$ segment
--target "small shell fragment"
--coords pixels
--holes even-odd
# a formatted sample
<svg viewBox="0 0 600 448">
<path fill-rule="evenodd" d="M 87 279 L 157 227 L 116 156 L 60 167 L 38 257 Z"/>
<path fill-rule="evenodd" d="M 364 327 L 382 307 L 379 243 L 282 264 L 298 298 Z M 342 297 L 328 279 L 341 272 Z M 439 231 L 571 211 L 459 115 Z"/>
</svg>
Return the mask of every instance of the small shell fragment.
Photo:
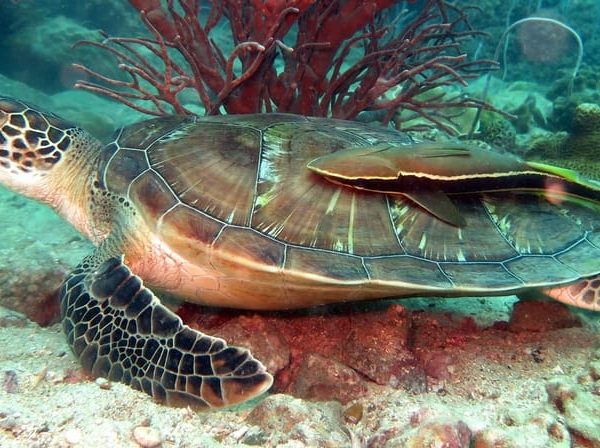
<svg viewBox="0 0 600 448">
<path fill-rule="evenodd" d="M 99 387 L 100 389 L 107 390 L 111 389 L 111 383 L 107 379 L 100 377 L 96 379 L 95 382 Z"/>
<path fill-rule="evenodd" d="M 80 443 L 83 438 L 83 436 L 82 431 L 78 428 L 69 428 L 71 429 L 67 429 L 63 432 L 63 436 L 65 441 L 68 445 L 76 445 Z"/>
<path fill-rule="evenodd" d="M 355 403 L 349 407 L 344 410 L 343 415 L 345 422 L 353 424 L 357 424 L 362 419 L 363 415 L 363 405 L 360 403 Z"/>
<path fill-rule="evenodd" d="M 155 448 L 161 446 L 161 438 L 159 433 L 156 429 L 146 426 L 139 426 L 133 429 L 133 434 L 134 440 L 143 448 Z"/>
</svg>

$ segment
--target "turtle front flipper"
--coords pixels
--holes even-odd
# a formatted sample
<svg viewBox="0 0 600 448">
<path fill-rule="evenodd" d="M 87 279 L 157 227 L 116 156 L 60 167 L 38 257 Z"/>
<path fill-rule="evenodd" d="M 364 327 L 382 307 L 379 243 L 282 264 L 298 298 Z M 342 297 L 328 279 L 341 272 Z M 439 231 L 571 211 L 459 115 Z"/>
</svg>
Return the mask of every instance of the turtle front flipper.
<svg viewBox="0 0 600 448">
<path fill-rule="evenodd" d="M 85 259 L 70 275 L 61 288 L 61 312 L 64 330 L 70 345 L 84 367 L 96 375 L 125 383 L 152 396 L 158 401 L 172 406 L 221 407 L 243 402 L 266 391 L 272 385 L 272 378 L 261 363 L 252 357 L 247 350 L 226 345 L 225 341 L 205 335 L 184 325 L 178 316 L 166 308 L 131 270 L 124 264 L 122 256 L 107 258 L 97 253 Z"/>
<path fill-rule="evenodd" d="M 590 277 L 581 279 L 574 283 L 567 285 L 559 286 L 552 288 L 548 288 L 543 290 L 544 295 L 566 304 L 580 308 L 587 309 L 594 311 L 600 311 L 600 275 Z"/>
</svg>

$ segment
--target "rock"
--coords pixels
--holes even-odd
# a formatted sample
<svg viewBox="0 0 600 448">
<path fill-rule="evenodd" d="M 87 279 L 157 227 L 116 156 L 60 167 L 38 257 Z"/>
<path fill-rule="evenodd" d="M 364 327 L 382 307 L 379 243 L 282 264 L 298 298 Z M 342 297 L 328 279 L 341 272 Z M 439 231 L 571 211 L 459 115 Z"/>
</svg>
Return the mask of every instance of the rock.
<svg viewBox="0 0 600 448">
<path fill-rule="evenodd" d="M 424 365 L 424 371 L 427 376 L 437 380 L 446 380 L 450 378 L 453 364 L 454 364 L 454 358 L 449 354 L 441 352 L 433 352 L 431 353 L 424 353 L 422 356 L 422 361 Z"/>
<path fill-rule="evenodd" d="M 279 331 L 267 320 L 263 316 L 257 315 L 247 316 L 243 315 L 228 321 L 213 332 L 214 336 L 221 337 L 228 341 L 229 344 L 242 346 L 248 348 L 257 359 L 260 359 L 270 373 L 275 375 L 290 364 L 290 350 L 285 340 Z"/>
<path fill-rule="evenodd" d="M 66 275 L 85 255 L 91 251 L 92 245 L 52 211 L 42 205 L 18 196 L 3 189 L 0 193 L 0 227 L 4 229 L 4 236 L 0 242 L 0 305 L 19 312 L 42 325 L 47 325 L 58 321 L 59 313 L 57 292 Z M 47 228 L 53 231 L 41 231 Z"/>
<path fill-rule="evenodd" d="M 63 431 L 63 436 L 66 443 L 70 445 L 75 445 L 79 444 L 82 440 L 83 436 L 82 431 L 78 428 L 70 428 Z"/>
<path fill-rule="evenodd" d="M 471 431 L 467 425 L 461 421 L 451 423 L 431 422 L 425 424 L 419 428 L 416 434 L 408 439 L 405 446 L 408 448 L 419 448 L 429 446 L 442 446 L 448 448 L 469 448 L 471 440 Z"/>
<path fill-rule="evenodd" d="M 314 312 L 299 312 L 293 315 L 283 315 L 273 319 L 273 323 L 285 337 L 293 351 L 299 353 L 314 353 L 343 362 L 346 338 L 352 328 L 351 316 L 353 307 L 342 310 L 333 309 L 320 308 Z"/>
<path fill-rule="evenodd" d="M 548 164 L 575 170 L 579 174 L 596 181 L 600 180 L 600 167 L 595 155 L 600 142 L 600 105 L 592 103 L 582 103 L 578 104 L 571 99 L 559 107 L 563 109 L 556 121 L 561 127 L 568 126 L 570 133 L 566 135 L 559 133 L 537 139 L 532 144 L 532 149 L 526 155 L 527 161 L 537 161 Z M 555 111 L 559 108 L 555 107 Z"/>
<path fill-rule="evenodd" d="M 507 444 L 506 446 L 513 448 L 570 448 L 572 445 L 572 439 L 568 430 L 560 418 L 544 409 L 540 409 L 531 414 L 523 414 L 519 415 L 518 411 L 513 413 L 504 423 L 510 427 L 504 428 L 501 432 L 502 436 L 500 440 L 504 440 Z M 485 433 L 491 434 L 498 433 L 495 428 L 489 428 Z M 497 440 L 489 445 L 494 447 Z M 528 437 L 522 437 L 525 433 Z M 490 442 L 495 439 L 491 438 Z"/>
<path fill-rule="evenodd" d="M 591 361 L 589 365 L 589 373 L 591 380 L 596 382 L 600 381 L 600 361 Z"/>
<path fill-rule="evenodd" d="M 472 437 L 472 433 L 467 424 L 462 421 L 429 420 L 425 422 L 417 428 L 411 431 L 402 433 L 398 437 L 394 437 L 385 443 L 384 447 L 396 447 L 415 448 L 432 447 L 455 448 L 471 448 Z"/>
<path fill-rule="evenodd" d="M 105 390 L 110 390 L 112 386 L 111 387 L 111 382 L 105 378 L 101 377 L 97 377 L 94 382 L 98 385 L 99 388 Z"/>
<path fill-rule="evenodd" d="M 71 63 L 79 62 L 92 67 L 108 75 L 118 75 L 119 71 L 115 63 L 97 48 L 87 47 L 80 47 L 72 48 L 74 43 L 86 40 L 97 41 L 100 36 L 97 30 L 87 28 L 80 22 L 61 15 L 44 17 L 44 20 L 30 22 L 29 26 L 23 27 L 11 36 L 14 47 L 22 49 L 22 53 L 37 70 L 22 74 L 20 78 L 25 80 L 29 85 L 54 91 L 63 90 L 72 87 L 75 81 L 84 77 L 82 73 L 76 71 L 71 67 Z M 44 85 L 44 74 L 46 80 Z"/>
<path fill-rule="evenodd" d="M 23 314 L 10 310 L 4 308 L 0 308 L 0 328 L 23 328 L 31 323 Z"/>
<path fill-rule="evenodd" d="M 133 429 L 133 437 L 136 442 L 143 448 L 155 448 L 161 446 L 162 441 L 159 433 L 156 429 L 146 426 L 139 426 Z"/>
<path fill-rule="evenodd" d="M 0 415 L 0 430 L 7 431 L 12 431 L 20 425 L 20 414 L 15 414 L 11 415 L 1 412 Z"/>
<path fill-rule="evenodd" d="M 511 120 L 514 127 L 517 133 L 524 134 L 530 132 L 533 127 L 537 126 L 545 129 L 547 126 L 545 118 L 541 110 L 537 105 L 537 100 L 536 95 L 530 93 L 521 104 L 515 108 L 509 111 L 515 118 Z"/>
<path fill-rule="evenodd" d="M 21 100 L 35 104 L 43 105 L 51 110 L 57 105 L 52 101 L 51 97 L 40 91 L 16 79 L 13 79 L 0 73 L 0 91 L 3 95 L 7 95 L 17 97 Z"/>
<path fill-rule="evenodd" d="M 51 110 L 58 115 L 79 125 L 103 142 L 108 142 L 113 132 L 118 128 L 146 119 L 147 116 L 132 110 L 122 105 L 86 91 L 78 90 L 68 90 L 51 95 L 54 106 Z M 45 108 L 50 108 L 44 103 L 39 104 Z"/>
<path fill-rule="evenodd" d="M 593 103 L 580 103 L 575 109 L 572 124 L 572 128 L 575 133 L 587 133 L 600 132 L 600 105 Z"/>
<path fill-rule="evenodd" d="M 67 272 L 56 267 L 34 267 L 24 275 L 18 275 L 19 269 L 25 267 L 16 265 L 12 275 L 8 270 L 0 268 L 0 304 L 16 311 L 24 314 L 31 320 L 45 326 L 58 322 L 60 313 L 58 295 L 58 291 Z M 28 264 L 23 259 L 23 265 Z"/>
<path fill-rule="evenodd" d="M 416 372 L 418 372 L 418 361 L 407 345 L 411 327 L 411 317 L 400 305 L 393 305 L 383 312 L 373 312 L 352 316 L 350 332 L 344 344 L 343 362 L 368 378 L 381 385 L 391 385 L 395 387 L 401 387 L 407 382 L 412 382 Z"/>
<path fill-rule="evenodd" d="M 499 114 L 488 111 L 483 111 L 480 116 L 479 137 L 480 139 L 497 147 L 506 148 L 515 148 L 516 134 L 515 129 L 507 119 Z"/>
<path fill-rule="evenodd" d="M 244 445 L 256 446 L 260 447 L 265 446 L 268 441 L 268 437 L 266 433 L 261 429 L 257 427 L 251 427 L 244 435 L 241 441 Z"/>
<path fill-rule="evenodd" d="M 521 425 L 506 428 L 501 426 L 497 427 L 486 428 L 474 435 L 472 446 L 474 448 L 570 448 L 573 444 L 569 433 L 566 427 L 555 418 L 547 414 L 540 414 L 539 416 Z"/>
<path fill-rule="evenodd" d="M 556 301 L 538 300 L 526 300 L 515 303 L 509 324 L 509 330 L 513 332 L 531 331 L 538 332 L 546 332 L 566 328 L 580 326 L 580 322 L 578 318 L 572 314 L 568 307 Z"/>
<path fill-rule="evenodd" d="M 600 448 L 600 396 L 593 394 L 593 384 L 584 385 L 578 384 L 571 380 L 565 377 L 559 377 L 553 379 L 546 384 L 546 390 L 548 394 L 548 400 L 564 418 L 567 428 L 576 442 L 582 446 Z"/>
<path fill-rule="evenodd" d="M 334 360 L 326 358 L 320 355 L 310 353 L 304 357 L 295 375 L 295 379 L 290 386 L 290 391 L 294 396 L 311 400 L 323 401 L 336 400 L 342 403 L 346 403 L 366 395 L 367 387 L 357 373 L 350 368 Z"/>
<path fill-rule="evenodd" d="M 2 389 L 6 392 L 12 394 L 19 392 L 19 384 L 18 377 L 16 371 L 12 370 L 5 370 L 4 373 L 2 383 Z"/>
</svg>

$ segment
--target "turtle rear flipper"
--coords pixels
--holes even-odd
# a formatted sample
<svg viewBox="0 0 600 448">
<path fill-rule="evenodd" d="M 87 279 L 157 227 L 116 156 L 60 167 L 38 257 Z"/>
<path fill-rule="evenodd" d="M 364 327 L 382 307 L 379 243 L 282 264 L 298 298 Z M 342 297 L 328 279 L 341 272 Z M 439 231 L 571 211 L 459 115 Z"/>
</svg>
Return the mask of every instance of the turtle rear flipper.
<svg viewBox="0 0 600 448">
<path fill-rule="evenodd" d="M 173 406 L 220 407 L 232 405 L 249 399 L 266 391 L 272 385 L 272 378 L 261 363 L 252 357 L 247 350 L 227 345 L 223 340 L 205 335 L 184 325 L 179 317 L 164 306 L 142 282 L 123 262 L 123 256 L 108 258 L 96 254 L 87 258 L 68 277 L 61 290 L 61 313 L 65 332 L 69 343 L 84 367 L 96 375 L 125 383 L 154 397 L 157 401 Z"/>
<path fill-rule="evenodd" d="M 584 278 L 572 284 L 548 288 L 542 291 L 545 295 L 563 303 L 580 308 L 596 311 L 600 311 L 600 275 Z"/>
</svg>

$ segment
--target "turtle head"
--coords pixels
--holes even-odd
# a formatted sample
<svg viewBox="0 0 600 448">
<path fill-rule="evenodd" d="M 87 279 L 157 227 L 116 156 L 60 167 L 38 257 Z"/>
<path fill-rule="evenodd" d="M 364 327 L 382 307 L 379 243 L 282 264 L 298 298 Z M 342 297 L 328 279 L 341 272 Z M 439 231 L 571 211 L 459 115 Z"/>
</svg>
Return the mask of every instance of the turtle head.
<svg viewBox="0 0 600 448">
<path fill-rule="evenodd" d="M 0 96 L 0 182 L 9 188 L 25 195 L 36 199 L 48 201 L 48 195 L 52 193 L 53 187 L 51 179 L 67 175 L 63 172 L 64 160 L 73 151 L 75 146 L 83 147 L 82 143 L 90 136 L 76 126 L 52 114 L 42 112 L 24 102 Z"/>
</svg>

